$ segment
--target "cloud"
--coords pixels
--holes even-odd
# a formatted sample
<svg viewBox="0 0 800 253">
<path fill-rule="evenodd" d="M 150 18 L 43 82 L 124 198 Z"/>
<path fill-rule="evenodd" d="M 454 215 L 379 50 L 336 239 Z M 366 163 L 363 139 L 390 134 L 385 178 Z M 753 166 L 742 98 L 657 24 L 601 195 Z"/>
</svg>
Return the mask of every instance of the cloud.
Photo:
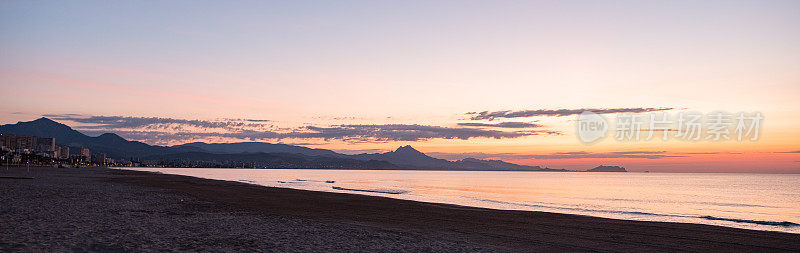
<svg viewBox="0 0 800 253">
<path fill-rule="evenodd" d="M 800 153 L 800 150 L 796 150 L 794 151 L 790 151 L 778 152 L 774 152 L 777 153 Z"/>
<path fill-rule="evenodd" d="M 230 121 L 239 121 L 256 122 L 272 122 L 272 120 L 258 119 L 237 119 L 227 118 L 223 120 Z"/>
<path fill-rule="evenodd" d="M 449 153 L 433 152 L 428 154 L 434 157 L 450 160 L 457 160 L 467 158 L 490 159 L 512 160 L 523 159 L 576 159 L 599 158 L 628 158 L 651 159 L 660 159 L 670 157 L 686 157 L 682 155 L 669 154 L 665 151 L 630 151 L 608 152 L 601 152 L 597 153 L 581 151 L 575 152 L 560 152 L 544 154 L 528 154 L 506 153 L 482 153 L 478 152 L 466 153 Z"/>
<path fill-rule="evenodd" d="M 311 125 L 286 128 L 280 128 L 273 126 L 271 121 L 265 120 L 242 119 L 194 120 L 154 117 L 99 116 L 68 114 L 53 114 L 44 116 L 59 121 L 67 121 L 84 124 L 73 127 L 89 135 L 97 135 L 108 132 L 113 132 L 127 139 L 160 145 L 171 145 L 195 141 L 280 141 L 284 139 L 317 140 L 339 140 L 352 143 L 403 141 L 419 141 L 433 139 L 450 139 L 467 140 L 473 138 L 491 138 L 496 139 L 515 138 L 538 135 L 562 135 L 559 131 L 541 129 L 533 130 L 505 131 L 470 127 L 452 127 L 412 124 L 351 124 L 320 126 Z M 539 125 L 518 122 L 509 122 L 513 124 L 491 124 L 500 125 L 506 128 L 519 128 L 518 123 L 528 126 Z"/>
<path fill-rule="evenodd" d="M 180 132 L 154 131 L 149 129 L 145 131 L 139 130 L 117 130 L 111 131 L 129 140 L 133 140 L 155 145 L 173 145 L 198 141 L 226 142 L 237 141 L 244 141 L 274 140 L 279 139 L 281 134 L 270 131 L 258 131 L 248 130 L 237 132 Z M 92 136 L 96 136 L 110 131 L 104 130 L 79 130 L 83 133 Z"/>
<path fill-rule="evenodd" d="M 175 125 L 196 127 L 201 128 L 230 128 L 253 127 L 262 126 L 264 122 L 270 122 L 267 120 L 238 119 L 228 119 L 216 121 L 204 120 L 193 120 L 153 117 L 139 117 L 117 116 L 91 116 L 75 114 L 48 114 L 43 116 L 56 120 L 78 122 L 76 123 L 93 124 L 88 126 L 81 126 L 80 129 L 108 129 L 131 128 L 140 128 L 161 129 L 165 128 L 176 127 Z M 257 123 L 246 123 L 248 122 L 259 122 Z"/>
<path fill-rule="evenodd" d="M 382 153 L 390 151 L 391 150 L 377 149 L 333 149 L 333 151 L 338 152 L 336 153 L 355 155 L 355 154 L 372 153 Z"/>
<path fill-rule="evenodd" d="M 511 111 L 509 110 L 503 111 L 497 111 L 491 112 L 487 111 L 479 112 L 471 112 L 466 114 L 473 115 L 470 119 L 475 120 L 493 120 L 499 118 L 521 118 L 539 116 L 549 116 L 560 117 L 580 114 L 585 111 L 591 111 L 598 114 L 629 113 L 636 113 L 671 110 L 675 108 L 662 107 L 660 108 L 613 108 L 591 109 L 557 109 L 553 110 L 549 109 Z"/>
<path fill-rule="evenodd" d="M 484 127 L 507 128 L 535 128 L 542 127 L 542 125 L 533 123 L 521 122 L 503 122 L 494 124 L 488 123 L 483 123 L 471 122 L 469 123 L 458 123 L 459 126 L 478 127 Z"/>
<path fill-rule="evenodd" d="M 426 152 L 426 154 L 432 157 L 449 160 L 459 160 L 467 158 L 486 159 L 517 159 L 522 155 L 510 153 L 493 153 L 471 152 L 458 153 L 436 152 Z"/>
<path fill-rule="evenodd" d="M 175 132 L 124 130 L 114 132 L 120 135 L 133 140 L 162 145 L 187 142 L 206 139 L 227 139 L 257 141 L 266 140 L 297 139 L 310 139 L 339 140 L 356 143 L 361 142 L 415 141 L 434 139 L 456 139 L 465 140 L 473 138 L 515 138 L 536 135 L 556 135 L 561 133 L 554 131 L 524 131 L 510 132 L 464 128 L 452 128 L 435 126 L 413 125 L 340 125 L 342 126 L 323 127 L 307 126 L 294 129 L 290 132 L 244 130 L 236 132 Z M 92 135 L 98 135 L 106 131 L 90 130 L 82 130 L 82 132 Z"/>
<path fill-rule="evenodd" d="M 288 135 L 297 138 L 318 138 L 325 139 L 358 140 L 393 141 L 415 141 L 438 138 L 445 139 L 459 139 L 464 140 L 481 137 L 498 139 L 505 138 L 515 138 L 534 135 L 559 135 L 561 132 L 548 130 L 536 131 L 515 131 L 511 132 L 503 131 L 456 127 L 449 127 L 409 124 L 385 124 L 383 125 L 340 125 L 328 127 L 324 127 L 306 126 L 307 132 L 295 132 Z"/>
</svg>

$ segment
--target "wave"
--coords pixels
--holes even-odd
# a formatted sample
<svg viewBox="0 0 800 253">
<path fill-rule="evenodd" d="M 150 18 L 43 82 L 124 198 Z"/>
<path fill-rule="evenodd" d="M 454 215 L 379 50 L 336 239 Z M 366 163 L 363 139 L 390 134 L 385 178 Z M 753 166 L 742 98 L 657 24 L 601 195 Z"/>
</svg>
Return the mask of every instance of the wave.
<svg viewBox="0 0 800 253">
<path fill-rule="evenodd" d="M 774 208 L 784 208 L 786 207 L 774 206 L 761 205 L 753 204 L 733 203 L 713 202 L 687 202 L 690 203 L 703 204 L 719 206 L 734 207 L 753 207 Z"/>
<path fill-rule="evenodd" d="M 295 179 L 295 181 L 304 182 L 313 182 L 330 183 L 335 183 L 335 181 L 331 180 L 315 180 L 299 179 Z"/>
<path fill-rule="evenodd" d="M 690 218 L 720 221 L 726 221 L 740 223 L 785 227 L 791 227 L 800 226 L 800 224 L 787 221 L 767 221 L 744 219 L 740 219 L 719 217 L 704 215 L 706 216 L 691 215 L 655 213 L 636 211 L 604 210 L 600 209 L 592 209 L 569 207 L 565 207 L 542 204 L 534 204 L 518 203 L 494 200 L 468 197 L 467 198 L 485 202 L 510 205 L 541 208 L 564 210 L 583 212 L 605 213 L 618 214 L 624 214 L 648 216 L 663 217 L 686 218 Z"/>
<path fill-rule="evenodd" d="M 690 218 L 693 216 L 688 216 L 673 214 L 661 214 L 644 212 L 636 211 L 626 211 L 610 210 L 592 209 L 569 207 L 555 206 L 551 205 L 541 204 L 534 204 L 518 203 L 486 199 L 467 197 L 467 198 L 479 201 L 486 202 L 501 204 L 522 206 L 529 207 L 544 208 L 564 210 L 574 211 L 589 212 L 600 212 L 605 213 L 626 214 L 641 215 L 656 216 L 664 216 L 677 217 Z"/>
<path fill-rule="evenodd" d="M 402 190 L 382 189 L 356 189 L 339 187 L 333 186 L 332 189 L 349 191 L 368 192 L 376 193 L 395 194 L 401 194 L 408 193 L 408 191 Z"/>
<path fill-rule="evenodd" d="M 699 218 L 710 220 L 731 221 L 731 222 L 744 223 L 775 226 L 788 227 L 800 226 L 800 224 L 787 221 L 764 221 L 744 219 L 725 218 L 721 217 L 707 216 L 699 216 Z"/>
<path fill-rule="evenodd" d="M 683 201 L 682 203 L 697 204 L 717 206 L 732 207 L 752 207 L 775 208 L 785 208 L 787 207 L 773 206 L 753 204 L 736 203 L 714 202 L 692 201 Z M 611 198 L 596 198 L 574 197 L 560 197 L 570 199 L 595 200 L 602 200 L 611 201 L 630 202 L 643 203 L 645 202 L 650 203 L 654 202 L 661 203 L 675 203 L 671 201 L 654 200 L 650 199 L 647 200 L 641 199 Z"/>
</svg>

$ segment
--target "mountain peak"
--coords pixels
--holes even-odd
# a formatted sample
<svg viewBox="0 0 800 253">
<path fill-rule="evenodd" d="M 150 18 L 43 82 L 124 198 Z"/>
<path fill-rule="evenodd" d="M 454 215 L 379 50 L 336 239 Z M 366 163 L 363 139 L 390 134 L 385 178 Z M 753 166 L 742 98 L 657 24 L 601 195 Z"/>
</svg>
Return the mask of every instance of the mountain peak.
<svg viewBox="0 0 800 253">
<path fill-rule="evenodd" d="M 105 140 L 123 141 L 127 141 L 125 139 L 118 135 L 114 133 L 105 133 L 97 137 L 98 139 Z"/>
<path fill-rule="evenodd" d="M 394 152 L 397 153 L 402 153 L 417 154 L 421 154 L 423 153 L 415 149 L 410 145 L 404 145 L 406 146 L 401 146 L 397 148 Z"/>
<path fill-rule="evenodd" d="M 33 121 L 36 122 L 56 122 L 50 119 L 45 117 L 40 117 L 42 118 L 39 118 Z"/>
<path fill-rule="evenodd" d="M 67 132 L 74 131 L 68 126 L 45 117 L 42 117 L 35 120 L 26 122 L 21 121 L 15 124 L 9 124 L 0 126 L 5 133 L 19 134 L 24 135 L 30 135 L 44 137 L 57 137 L 52 133 L 57 132 Z"/>
<path fill-rule="evenodd" d="M 40 124 L 57 125 L 64 125 L 62 124 L 45 117 L 41 117 L 41 118 L 28 122 L 18 122 L 21 123 L 30 123 L 37 124 L 42 125 Z"/>
</svg>

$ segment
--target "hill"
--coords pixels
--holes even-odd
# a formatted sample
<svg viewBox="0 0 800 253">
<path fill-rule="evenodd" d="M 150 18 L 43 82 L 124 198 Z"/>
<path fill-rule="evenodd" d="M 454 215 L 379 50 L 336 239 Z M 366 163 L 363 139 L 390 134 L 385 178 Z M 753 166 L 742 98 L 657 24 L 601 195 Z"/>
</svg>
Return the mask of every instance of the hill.
<svg viewBox="0 0 800 253">
<path fill-rule="evenodd" d="M 169 167 L 190 167 L 207 168 L 211 167 L 234 168 L 275 168 L 298 169 L 398 169 L 398 167 L 388 162 L 371 160 L 365 161 L 346 158 L 340 158 L 325 156 L 309 156 L 300 154 L 284 153 L 250 153 L 228 154 L 215 154 L 203 152 L 186 152 L 182 153 L 168 154 L 149 156 L 142 159 L 148 164 Z"/>
<path fill-rule="evenodd" d="M 601 165 L 591 169 L 587 170 L 587 172 L 627 172 L 627 171 L 624 167 L 618 166 L 605 166 Z"/>
<path fill-rule="evenodd" d="M 311 156 L 326 156 L 339 157 L 343 155 L 333 151 L 324 149 L 314 149 L 300 146 L 296 146 L 284 144 L 277 144 L 258 142 L 225 143 L 212 143 L 194 142 L 171 147 L 180 148 L 195 148 L 212 153 L 219 154 L 255 153 L 284 153 L 299 154 Z"/>
<path fill-rule="evenodd" d="M 412 169 L 433 169 L 456 170 L 491 170 L 538 171 L 564 171 L 562 170 L 556 170 L 534 166 L 519 165 L 498 160 L 484 160 L 472 158 L 468 158 L 456 161 L 451 161 L 431 157 L 415 149 L 409 145 L 399 147 L 394 151 L 384 153 L 352 155 L 355 159 L 384 161 L 404 167 Z"/>
</svg>

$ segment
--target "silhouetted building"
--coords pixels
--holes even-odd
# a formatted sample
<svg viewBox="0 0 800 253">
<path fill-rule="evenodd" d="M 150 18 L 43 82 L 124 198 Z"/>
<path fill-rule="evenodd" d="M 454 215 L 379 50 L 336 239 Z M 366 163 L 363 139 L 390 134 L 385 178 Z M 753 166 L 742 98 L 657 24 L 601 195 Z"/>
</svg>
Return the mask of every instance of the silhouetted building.
<svg viewBox="0 0 800 253">
<path fill-rule="evenodd" d="M 56 138 L 50 137 L 40 137 L 36 138 L 36 151 L 43 152 L 48 154 L 51 156 L 55 157 L 56 145 Z"/>
<path fill-rule="evenodd" d="M 79 155 L 83 157 L 85 161 L 91 161 L 91 153 L 89 149 L 87 148 L 80 148 L 80 150 Z"/>
<path fill-rule="evenodd" d="M 56 157 L 62 159 L 68 159 L 70 155 L 70 151 L 68 146 L 57 146 L 56 148 L 57 152 L 56 153 Z"/>
<path fill-rule="evenodd" d="M 49 156 L 55 156 L 55 138 L 51 137 L 41 137 L 21 135 L 7 134 L 0 134 L 0 146 L 3 146 L 11 150 L 17 151 L 28 152 L 34 152 L 47 154 Z"/>
<path fill-rule="evenodd" d="M 98 153 L 100 154 L 94 154 L 92 157 L 92 162 L 95 163 L 101 164 L 106 162 L 106 154 L 102 153 Z"/>
</svg>

